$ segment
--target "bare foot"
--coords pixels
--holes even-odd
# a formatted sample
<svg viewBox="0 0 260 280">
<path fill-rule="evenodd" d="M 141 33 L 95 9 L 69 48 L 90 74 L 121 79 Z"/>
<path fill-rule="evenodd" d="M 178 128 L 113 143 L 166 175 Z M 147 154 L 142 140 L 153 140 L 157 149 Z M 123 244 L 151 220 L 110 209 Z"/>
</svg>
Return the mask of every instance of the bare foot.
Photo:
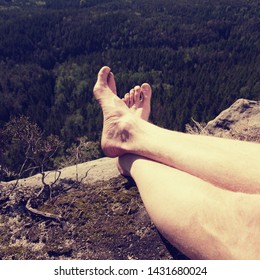
<svg viewBox="0 0 260 280">
<path fill-rule="evenodd" d="M 136 117 L 131 113 L 129 109 L 126 105 L 116 94 L 116 84 L 112 73 L 109 67 L 105 66 L 99 71 L 97 81 L 93 90 L 94 95 L 101 107 L 103 112 L 103 129 L 102 133 L 101 146 L 105 154 L 110 157 L 115 157 L 120 156 L 126 153 L 131 151 L 130 147 L 133 142 L 133 132 L 136 126 L 135 123 Z"/>
<path fill-rule="evenodd" d="M 140 88 L 140 86 L 136 86 L 135 88 L 130 90 L 130 92 L 125 94 L 123 100 L 128 107 L 136 116 L 141 118 L 144 120 L 148 121 L 151 109 L 151 105 L 150 107 L 151 101 L 152 89 L 148 83 L 144 83 Z"/>
</svg>

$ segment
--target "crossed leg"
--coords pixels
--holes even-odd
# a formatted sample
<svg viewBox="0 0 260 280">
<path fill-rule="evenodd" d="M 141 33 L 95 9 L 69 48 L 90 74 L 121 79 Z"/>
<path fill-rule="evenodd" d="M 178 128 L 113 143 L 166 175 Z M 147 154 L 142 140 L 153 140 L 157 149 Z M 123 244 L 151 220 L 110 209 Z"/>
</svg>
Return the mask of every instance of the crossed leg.
<svg viewBox="0 0 260 280">
<path fill-rule="evenodd" d="M 189 174 L 133 154 L 121 156 L 119 160 L 120 171 L 124 174 L 132 177 L 135 181 L 145 206 L 152 220 L 158 229 L 169 242 L 187 256 L 192 259 L 260 259 L 260 245 L 259 241 L 260 229 L 259 218 L 260 220 L 260 211 L 259 207 L 260 199 L 260 195 L 255 195 L 233 192 L 216 187 L 211 184 Z"/>
<path fill-rule="evenodd" d="M 169 241 L 191 258 L 205 259 L 220 258 L 259 258 L 259 246 L 258 237 L 260 230 L 258 221 L 260 216 L 258 209 L 260 200 L 259 195 L 252 195 L 227 191 L 231 190 L 255 193 L 259 192 L 260 186 L 257 169 L 259 165 L 259 145 L 210 137 L 189 135 L 165 130 L 150 124 L 133 113 L 128 107 L 126 103 L 117 97 L 113 76 L 108 67 L 103 67 L 99 73 L 97 82 L 94 88 L 94 95 L 101 105 L 104 115 L 104 123 L 101 146 L 107 155 L 113 157 L 119 156 L 119 168 L 125 174 L 131 175 L 136 182 L 143 200 L 153 221 Z M 237 232 L 241 233 L 239 240 L 235 237 Z"/>
<path fill-rule="evenodd" d="M 260 145 L 255 143 L 251 143 L 234 140 L 198 135 L 191 135 L 174 131 L 170 131 L 156 126 L 140 118 L 133 114 L 125 103 L 117 96 L 113 90 L 115 82 L 109 68 L 103 66 L 98 75 L 98 79 L 94 89 L 94 94 L 102 108 L 104 116 L 104 122 L 101 143 L 101 145 L 106 155 L 110 157 L 117 157 L 127 153 L 136 154 L 178 169 L 223 188 L 238 191 L 252 193 L 260 193 L 260 181 L 259 177 L 260 155 Z"/>
</svg>

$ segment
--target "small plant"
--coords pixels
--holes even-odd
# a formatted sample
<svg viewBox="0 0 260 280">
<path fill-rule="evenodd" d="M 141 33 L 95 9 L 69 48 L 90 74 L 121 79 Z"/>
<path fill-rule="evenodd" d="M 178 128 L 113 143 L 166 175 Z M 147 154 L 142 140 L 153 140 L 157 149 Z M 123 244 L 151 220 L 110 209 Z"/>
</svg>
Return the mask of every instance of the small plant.
<svg viewBox="0 0 260 280">
<path fill-rule="evenodd" d="M 77 183 L 79 181 L 78 170 L 78 165 L 81 163 L 100 158 L 101 156 L 101 151 L 99 142 L 95 142 L 89 141 L 87 137 L 85 136 L 77 139 L 77 143 L 73 143 L 66 151 L 66 155 L 62 157 L 55 160 L 55 166 L 62 167 L 70 166 L 75 165 L 76 169 L 76 179 Z"/>
<path fill-rule="evenodd" d="M 186 124 L 185 129 L 187 133 L 192 134 L 209 135 L 210 135 L 210 134 L 206 127 L 207 124 L 203 122 L 201 123 L 200 123 L 196 121 L 192 118 L 193 123 L 192 125 L 190 124 Z"/>
<path fill-rule="evenodd" d="M 18 184 L 19 179 L 25 176 L 29 176 L 38 172 L 42 173 L 52 165 L 53 158 L 57 151 L 63 144 L 56 135 L 50 135 L 44 138 L 44 134 L 37 124 L 30 122 L 28 117 L 23 116 L 19 117 L 13 117 L 3 128 L 0 133 L 1 138 L 0 163 L 0 172 L 1 180 L 17 179 Z"/>
</svg>

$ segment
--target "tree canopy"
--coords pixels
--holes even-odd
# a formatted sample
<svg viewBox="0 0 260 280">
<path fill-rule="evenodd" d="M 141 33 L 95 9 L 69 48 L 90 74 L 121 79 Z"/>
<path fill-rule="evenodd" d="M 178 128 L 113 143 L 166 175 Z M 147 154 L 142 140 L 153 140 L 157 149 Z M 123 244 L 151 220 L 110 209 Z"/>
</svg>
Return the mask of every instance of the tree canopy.
<svg viewBox="0 0 260 280">
<path fill-rule="evenodd" d="M 259 27 L 259 0 L 222 0 L 218 1 L 196 0 L 109 0 L 79 0 L 48 0 L 42 1 L 26 0 L 0 1 L 0 128 L 12 117 L 26 115 L 48 134 L 57 134 L 65 143 L 68 148 L 78 137 L 85 136 L 92 140 L 98 140 L 100 135 L 102 119 L 100 110 L 92 97 L 92 90 L 99 68 L 104 65 L 109 65 L 115 74 L 118 85 L 118 94 L 122 96 L 138 83 L 149 82 L 153 88 L 152 119 L 155 123 L 168 128 L 182 131 L 191 118 L 206 122 L 214 117 L 238 98 L 259 99 L 260 95 L 259 64 L 259 48 L 260 44 Z"/>
</svg>

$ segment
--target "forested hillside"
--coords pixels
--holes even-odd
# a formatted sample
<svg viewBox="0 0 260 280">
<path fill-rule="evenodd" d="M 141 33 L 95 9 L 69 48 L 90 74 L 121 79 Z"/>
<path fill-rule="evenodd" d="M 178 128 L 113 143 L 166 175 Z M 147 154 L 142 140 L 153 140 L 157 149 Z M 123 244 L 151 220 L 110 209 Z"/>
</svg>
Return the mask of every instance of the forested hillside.
<svg viewBox="0 0 260 280">
<path fill-rule="evenodd" d="M 65 147 L 69 147 L 79 136 L 85 136 L 94 141 L 98 140 L 102 124 L 100 110 L 92 97 L 92 91 L 98 69 L 104 65 L 109 65 L 115 73 L 120 96 L 137 84 L 148 82 L 152 85 L 154 93 L 152 119 L 157 124 L 172 129 L 183 130 L 192 117 L 198 121 L 208 121 L 239 98 L 260 100 L 259 57 L 260 44 L 259 15 L 260 4 L 258 0 L 221 0 L 217 1 L 199 0 L 95 0 L 48 0 L 44 1 L 24 0 L 0 0 L 0 128 L 14 116 L 27 115 L 32 122 L 36 122 L 45 133 L 58 135 L 65 143 Z"/>
</svg>

